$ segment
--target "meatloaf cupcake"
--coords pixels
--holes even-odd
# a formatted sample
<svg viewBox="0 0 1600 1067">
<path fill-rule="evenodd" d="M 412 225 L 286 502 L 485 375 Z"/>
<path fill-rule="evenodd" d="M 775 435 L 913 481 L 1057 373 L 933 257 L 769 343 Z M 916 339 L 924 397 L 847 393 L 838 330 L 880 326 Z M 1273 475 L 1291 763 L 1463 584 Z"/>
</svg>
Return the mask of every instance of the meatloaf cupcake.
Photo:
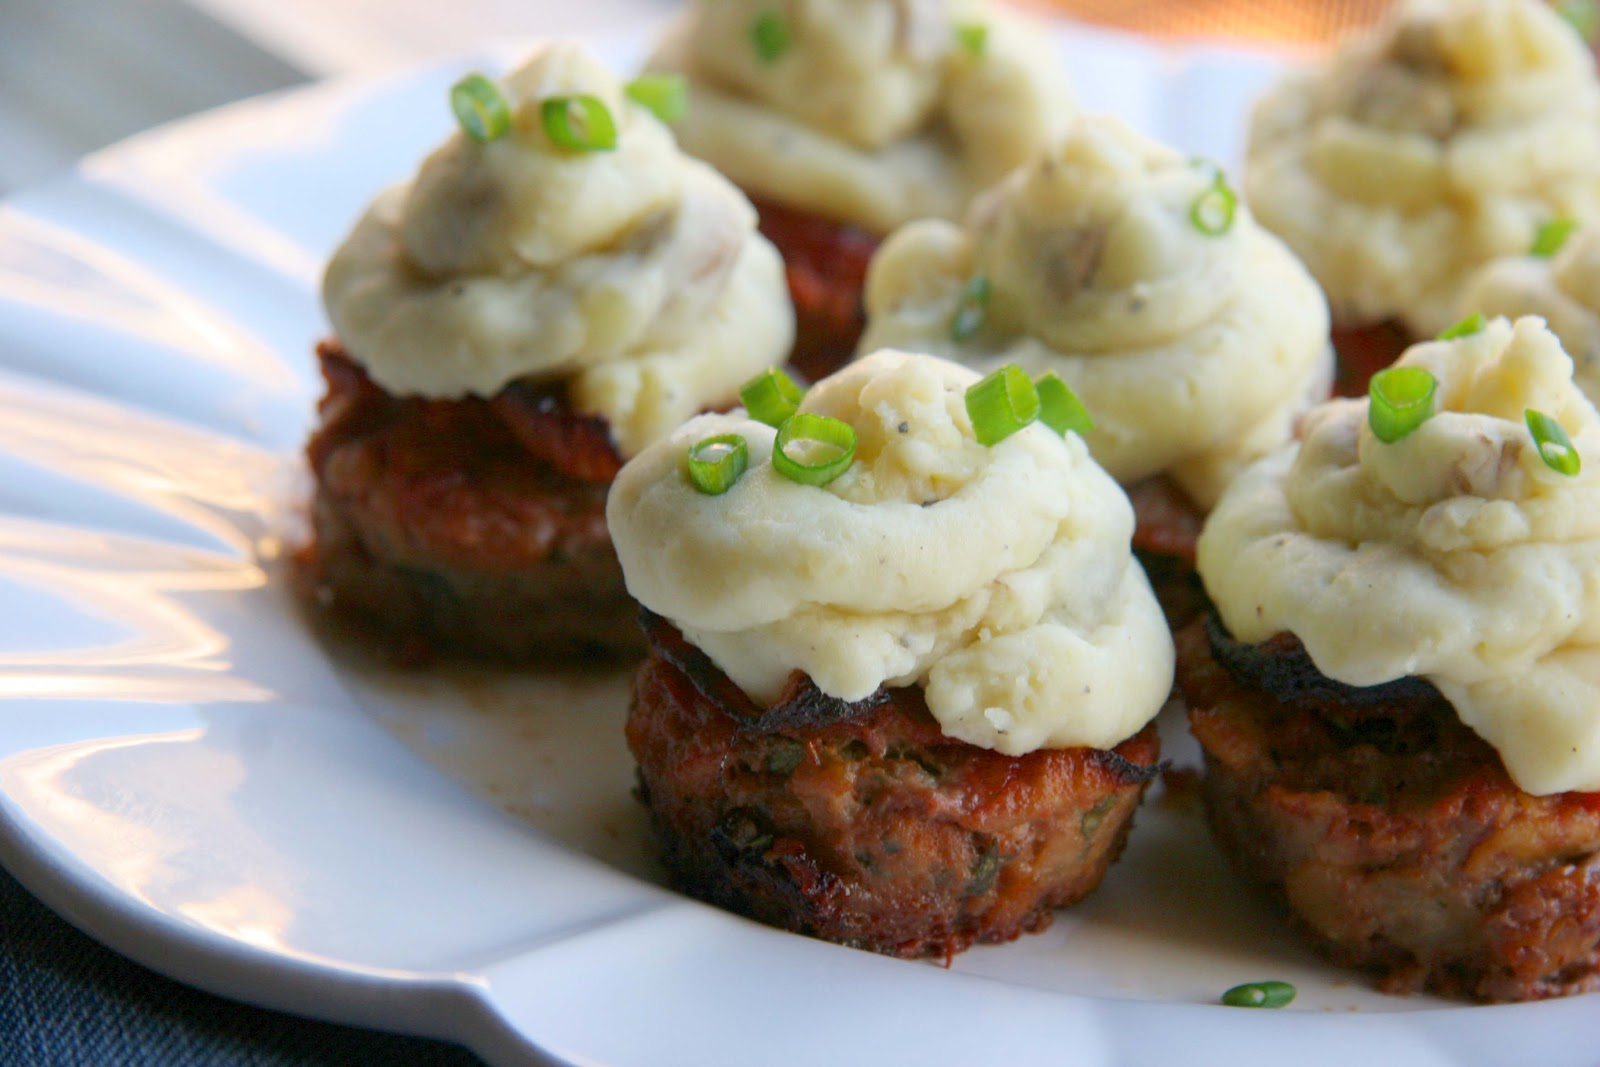
<svg viewBox="0 0 1600 1067">
<path fill-rule="evenodd" d="M 1217 839 L 1239 868 L 1283 898 L 1301 926 L 1337 961 L 1373 970 L 1391 992 L 1421 989 L 1482 1000 L 1523 1000 L 1600 989 L 1600 488 L 1600 418 L 1572 381 L 1572 362 L 1537 318 L 1499 319 L 1456 339 L 1417 345 L 1373 384 L 1372 401 L 1336 400 L 1307 416 L 1302 440 L 1241 474 L 1211 515 L 1199 543 L 1199 568 L 1218 615 L 1182 636 L 1180 680 L 1206 760 L 1205 798 Z"/>
<path fill-rule="evenodd" d="M 853 355 L 862 322 L 860 291 L 868 260 L 881 237 L 902 223 L 926 216 L 958 218 L 973 195 L 1033 156 L 1061 129 L 1074 107 L 1047 31 L 1012 11 L 977 0 L 871 0 L 842 7 L 828 0 L 697 0 L 662 45 L 653 65 L 686 74 L 692 103 L 675 128 L 685 150 L 711 163 L 751 195 L 760 213 L 762 230 L 783 252 L 799 319 L 794 362 L 813 381 Z"/>
<path fill-rule="evenodd" d="M 1045 927 L 1053 909 L 1090 893 L 1120 850 L 1159 753 L 1152 719 L 1168 695 L 1172 643 L 1144 574 L 1128 550 L 1133 518 L 1124 493 L 1090 458 L 1081 440 L 1037 421 L 994 443 L 991 403 L 1032 390 L 1017 368 L 973 390 L 977 374 L 942 360 L 884 350 L 822 381 L 778 429 L 740 413 L 700 416 L 623 467 L 607 513 L 630 589 L 645 607 L 651 654 L 638 675 L 626 734 L 667 863 L 678 884 L 694 895 L 777 926 L 898 956 L 938 956 Z M 703 481 L 707 455 L 720 451 L 721 476 Z"/>
<path fill-rule="evenodd" d="M 757 232 L 749 202 L 709 167 L 678 152 L 669 129 L 627 95 L 616 78 L 573 46 L 552 43 L 497 85 L 477 76 L 458 85 L 454 95 L 464 126 L 426 160 L 414 180 L 381 193 L 330 261 L 323 293 L 337 339 L 318 349 L 328 388 L 308 451 L 315 480 L 314 535 L 303 569 L 320 603 L 360 618 L 410 651 L 443 647 L 496 657 L 562 655 L 637 647 L 637 627 L 603 520 L 607 486 L 622 461 L 699 411 L 734 403 L 741 381 L 784 358 L 792 337 L 792 317 L 777 253 Z"/>
<path fill-rule="evenodd" d="M 1096 460 L 1129 490 L 1139 521 L 1135 542 L 1159 592 L 1179 620 L 1195 609 L 1191 561 L 1200 519 L 1238 469 L 1288 440 L 1295 416 L 1329 394 L 1328 309 L 1315 283 L 1282 243 L 1259 227 L 1214 165 L 1189 160 L 1108 117 L 1078 120 L 1050 149 L 979 198 L 962 226 L 936 219 L 916 222 L 892 234 L 875 259 L 867 282 L 868 327 L 862 347 L 899 346 L 950 357 L 985 371 L 1012 362 L 1030 373 L 1055 372 L 1083 399 L 1095 422 L 1085 437 Z"/>
<path fill-rule="evenodd" d="M 1431 338 L 1453 322 L 1461 285 L 1472 270 L 1495 257 L 1522 253 L 1537 225 L 1552 218 L 1600 219 L 1600 88 L 1585 40 L 1541 0 L 1403 0 L 1380 25 L 1347 41 L 1317 68 L 1292 74 L 1258 104 L 1250 131 L 1246 194 L 1261 223 L 1284 238 L 1309 267 L 1328 295 L 1345 364 L 1342 383 L 1358 395 L 1371 371 L 1393 359 L 1410 339 Z"/>
</svg>

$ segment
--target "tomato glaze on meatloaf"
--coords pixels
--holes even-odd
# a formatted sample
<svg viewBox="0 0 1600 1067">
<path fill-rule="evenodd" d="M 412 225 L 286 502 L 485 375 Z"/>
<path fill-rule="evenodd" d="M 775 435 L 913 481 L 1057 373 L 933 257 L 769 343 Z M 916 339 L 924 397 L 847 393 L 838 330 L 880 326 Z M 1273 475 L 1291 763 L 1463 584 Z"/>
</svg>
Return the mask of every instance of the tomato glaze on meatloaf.
<svg viewBox="0 0 1600 1067">
<path fill-rule="evenodd" d="M 1386 320 L 1377 324 L 1362 326 L 1343 326 L 1337 323 L 1332 327 L 1330 335 L 1337 359 L 1334 395 L 1346 397 L 1366 396 L 1372 376 L 1391 365 L 1413 341 L 1405 327 L 1396 320 Z"/>
<path fill-rule="evenodd" d="M 1205 805 L 1217 841 L 1241 874 L 1263 885 L 1334 962 L 1371 971 L 1387 993 L 1419 991 L 1486 1001 L 1518 1001 L 1600 990 L 1600 794 L 1571 792 L 1535 797 L 1514 785 L 1495 750 L 1460 722 L 1455 711 L 1430 683 L 1416 677 L 1359 689 L 1321 676 L 1296 638 L 1284 633 L 1256 646 L 1236 643 L 1213 617 L 1194 623 L 1179 635 L 1178 685 L 1189 703 L 1191 728 L 1206 754 Z"/>
<path fill-rule="evenodd" d="M 605 523 L 606 490 L 620 463 L 602 419 L 574 414 L 567 406 L 560 385 L 538 388 L 515 383 L 490 399 L 433 400 L 389 395 L 331 340 L 317 349 L 328 390 L 319 405 L 320 423 L 306 450 L 317 483 L 312 506 L 314 541 L 299 554 L 299 578 L 319 608 L 359 619 L 391 640 L 396 655 L 411 660 L 445 649 L 487 658 L 540 659 L 638 651 L 636 607 L 627 595 Z"/>
<path fill-rule="evenodd" d="M 1143 792 L 1157 772 L 1158 741 L 1153 724 L 1109 751 L 1088 748 L 1044 749 L 1013 757 L 943 736 L 916 687 L 882 688 L 861 702 L 846 703 L 824 695 L 799 671 L 776 704 L 760 708 L 667 621 L 647 613 L 643 616 L 651 654 L 637 675 L 626 740 L 639 765 L 640 788 L 673 878 L 687 893 L 771 925 L 899 957 L 947 957 L 977 942 L 1003 942 L 1050 925 L 1053 908 L 1073 903 L 1092 891 L 1123 847 Z"/>
<path fill-rule="evenodd" d="M 796 335 L 790 362 L 808 381 L 815 382 L 852 359 L 866 320 L 862 293 L 868 266 L 881 238 L 854 224 L 834 221 L 752 195 L 751 200 L 759 215 L 759 231 L 775 245 L 784 260 L 787 285 L 795 307 Z"/>
</svg>

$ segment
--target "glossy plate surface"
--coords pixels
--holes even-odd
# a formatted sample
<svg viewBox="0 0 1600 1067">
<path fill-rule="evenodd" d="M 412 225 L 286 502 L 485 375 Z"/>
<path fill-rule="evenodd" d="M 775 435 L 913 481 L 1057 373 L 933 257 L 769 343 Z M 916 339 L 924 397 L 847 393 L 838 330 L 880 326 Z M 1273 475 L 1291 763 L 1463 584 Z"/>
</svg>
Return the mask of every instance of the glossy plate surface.
<svg viewBox="0 0 1600 1067">
<path fill-rule="evenodd" d="M 310 348 L 324 328 L 315 292 L 320 263 L 376 188 L 404 176 L 446 129 L 445 87 L 466 68 L 501 65 L 503 54 L 322 87 L 231 108 L 146 135 L 88 161 L 74 178 L 17 197 L 0 211 L 0 860 L 35 892 L 94 936 L 159 971 L 223 994 L 321 1017 L 459 1039 L 496 1065 L 551 1060 L 598 1065 L 892 1063 L 1256 1064 L 1593 1065 L 1600 1020 L 1591 998 L 1491 1009 L 1385 997 L 1315 961 L 1223 868 L 1190 802 L 1153 798 L 1125 857 L 1095 896 L 1040 936 L 959 956 L 952 968 L 895 961 L 764 929 L 661 889 L 620 733 L 627 678 L 388 670 L 347 639 L 311 633 L 285 588 L 282 554 L 297 536 L 306 481 L 299 456 L 317 390 Z M 1270 63 L 1217 53 L 1168 54 L 1105 36 L 1063 38 L 1083 100 L 1196 152 L 1235 159 L 1245 102 L 1270 73 Z M 1254 1013 L 1212 1005 L 1222 988 L 1263 977 L 1292 980 L 1302 992 L 1291 1010 Z M 639 44 L 603 42 L 609 59 L 631 65 Z"/>
</svg>

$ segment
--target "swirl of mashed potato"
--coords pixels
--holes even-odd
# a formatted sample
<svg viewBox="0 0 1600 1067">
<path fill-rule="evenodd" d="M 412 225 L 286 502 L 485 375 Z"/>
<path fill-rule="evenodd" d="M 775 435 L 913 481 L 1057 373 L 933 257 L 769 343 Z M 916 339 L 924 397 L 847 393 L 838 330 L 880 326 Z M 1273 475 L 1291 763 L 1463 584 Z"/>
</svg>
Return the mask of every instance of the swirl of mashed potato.
<svg viewBox="0 0 1600 1067">
<path fill-rule="evenodd" d="M 611 490 L 607 518 L 632 596 L 673 623 L 755 700 L 774 700 L 795 669 L 805 672 L 823 692 L 845 700 L 860 700 L 883 686 L 920 685 L 945 735 L 1015 756 L 1041 747 L 1113 747 L 1152 719 L 1168 695 L 1173 665 L 1172 641 L 1143 571 L 1131 557 L 1132 511 L 1124 493 L 1091 458 L 1081 440 L 1036 422 L 988 449 L 976 442 L 965 407 L 965 390 L 979 378 L 968 369 L 935 358 L 885 350 L 853 364 L 810 389 L 801 408 L 852 424 L 859 439 L 854 463 L 822 489 L 797 483 L 778 473 L 770 461 L 776 431 L 737 412 L 696 418 L 625 465 Z M 750 468 L 724 495 L 700 494 L 685 476 L 685 450 L 708 435 L 739 433 L 749 444 Z"/>
<path fill-rule="evenodd" d="M 1572 381 L 1572 362 L 1540 320 L 1529 316 L 1512 323 L 1497 318 L 1473 336 L 1413 346 L 1397 365 L 1426 368 L 1437 378 L 1436 415 L 1396 443 L 1382 444 L 1367 426 L 1367 400 L 1335 400 L 1306 416 L 1302 440 L 1243 473 L 1212 513 L 1198 543 L 1198 569 L 1226 627 L 1241 641 L 1258 642 L 1284 630 L 1298 636 L 1323 674 L 1350 685 L 1371 685 L 1417 674 L 1435 684 L 1466 723 L 1498 750 L 1514 781 L 1530 794 L 1600 790 L 1600 417 Z M 1577 476 L 1559 474 L 1544 463 L 1524 421 L 1527 408 L 1560 421 L 1582 461 Z"/>
<path fill-rule="evenodd" d="M 860 350 L 889 346 L 932 352 L 984 370 L 1014 362 L 1032 374 L 1054 371 L 1081 396 L 1096 424 L 1086 437 L 1096 459 L 1123 485 L 1165 471 L 1202 507 L 1208 507 L 1239 468 L 1289 439 L 1295 416 L 1328 394 L 1332 374 L 1326 303 L 1314 282 L 1283 244 L 1257 226 L 1242 203 L 1224 233 L 1202 233 L 1190 216 L 1196 202 L 1213 188 L 1217 172 L 1139 134 L 1114 118 L 1079 120 L 1050 150 L 977 199 L 963 227 L 940 220 L 923 220 L 896 231 L 881 247 L 870 269 L 865 298 L 869 322 Z M 970 279 L 985 277 L 991 289 L 982 329 L 963 341 L 952 336 L 952 318 Z"/>
<path fill-rule="evenodd" d="M 1545 319 L 1575 363 L 1575 381 L 1592 403 L 1600 398 L 1600 227 L 1588 227 L 1573 235 L 1553 257 L 1528 255 L 1500 258 L 1481 268 L 1469 280 L 1457 305 L 1461 318 L 1476 312 L 1491 316 L 1537 315 Z"/>
<path fill-rule="evenodd" d="M 664 41 L 652 65 L 684 72 L 692 84 L 692 105 L 675 129 L 685 150 L 711 163 L 750 194 L 879 233 L 920 217 L 957 218 L 974 194 L 1033 156 L 1056 135 L 1073 110 L 1071 95 L 1047 32 L 1023 16 L 978 0 L 698 0 Z M 776 55 L 765 56 L 757 43 L 759 21 L 780 25 L 785 44 Z M 982 36 L 979 47 L 961 43 L 962 31 Z"/>
<path fill-rule="evenodd" d="M 1587 46 L 1549 6 L 1537 0 L 1405 0 L 1381 26 L 1341 46 L 1321 69 L 1292 75 L 1259 102 L 1253 119 L 1246 180 L 1247 197 L 1262 223 L 1284 238 L 1320 280 L 1340 322 L 1356 325 L 1399 317 L 1415 336 L 1433 336 L 1450 323 L 1466 274 L 1492 258 L 1523 252 L 1539 222 L 1554 216 L 1600 219 L 1600 88 Z"/>
<path fill-rule="evenodd" d="M 727 180 L 678 151 L 670 131 L 646 109 L 627 98 L 618 79 L 576 46 L 554 42 L 499 84 L 513 115 L 511 131 L 484 145 L 457 131 L 423 163 L 415 180 L 381 193 L 332 258 L 324 280 L 324 300 L 337 336 L 373 379 L 389 393 L 440 398 L 493 395 L 514 380 L 566 377 L 574 409 L 606 417 L 621 453 L 630 455 L 700 410 L 735 398 L 740 382 L 785 358 L 793 336 L 793 316 L 777 251 L 755 232 L 755 211 Z M 573 152 L 549 141 L 539 117 L 543 100 L 588 93 L 602 101 L 616 121 L 618 143 L 612 151 Z"/>
</svg>

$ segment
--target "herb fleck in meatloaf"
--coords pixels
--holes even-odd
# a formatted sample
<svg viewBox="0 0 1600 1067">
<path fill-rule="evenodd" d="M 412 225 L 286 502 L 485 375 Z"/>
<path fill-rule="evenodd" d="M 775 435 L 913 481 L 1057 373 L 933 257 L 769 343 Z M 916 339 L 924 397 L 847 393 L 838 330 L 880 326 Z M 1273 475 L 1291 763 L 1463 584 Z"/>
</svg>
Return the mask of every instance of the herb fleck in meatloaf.
<svg viewBox="0 0 1600 1067">
<path fill-rule="evenodd" d="M 649 617 L 651 654 L 638 677 L 626 734 L 666 863 L 679 885 L 694 896 L 780 927 L 901 957 L 948 956 L 978 942 L 1003 942 L 1050 925 L 1053 908 L 1074 903 L 1092 891 L 1122 850 L 1143 792 L 1157 770 L 1158 742 L 1153 724 L 1110 751 L 1086 748 L 1045 749 L 1014 757 L 945 737 L 915 687 L 885 689 L 853 705 L 827 698 L 799 673 L 779 703 L 759 708 L 666 621 Z"/>
<path fill-rule="evenodd" d="M 1417 678 L 1359 690 L 1321 677 L 1296 639 L 1284 634 L 1252 647 L 1233 642 L 1213 619 L 1189 627 L 1179 638 L 1179 684 L 1190 705 L 1190 726 L 1206 753 L 1205 802 L 1217 841 L 1242 874 L 1268 887 L 1332 960 L 1373 971 L 1386 992 L 1428 991 L 1487 1001 L 1514 1001 L 1600 990 L 1600 794 L 1571 792 L 1537 797 L 1516 788 L 1494 750 L 1470 730 L 1432 686 Z"/>
</svg>

